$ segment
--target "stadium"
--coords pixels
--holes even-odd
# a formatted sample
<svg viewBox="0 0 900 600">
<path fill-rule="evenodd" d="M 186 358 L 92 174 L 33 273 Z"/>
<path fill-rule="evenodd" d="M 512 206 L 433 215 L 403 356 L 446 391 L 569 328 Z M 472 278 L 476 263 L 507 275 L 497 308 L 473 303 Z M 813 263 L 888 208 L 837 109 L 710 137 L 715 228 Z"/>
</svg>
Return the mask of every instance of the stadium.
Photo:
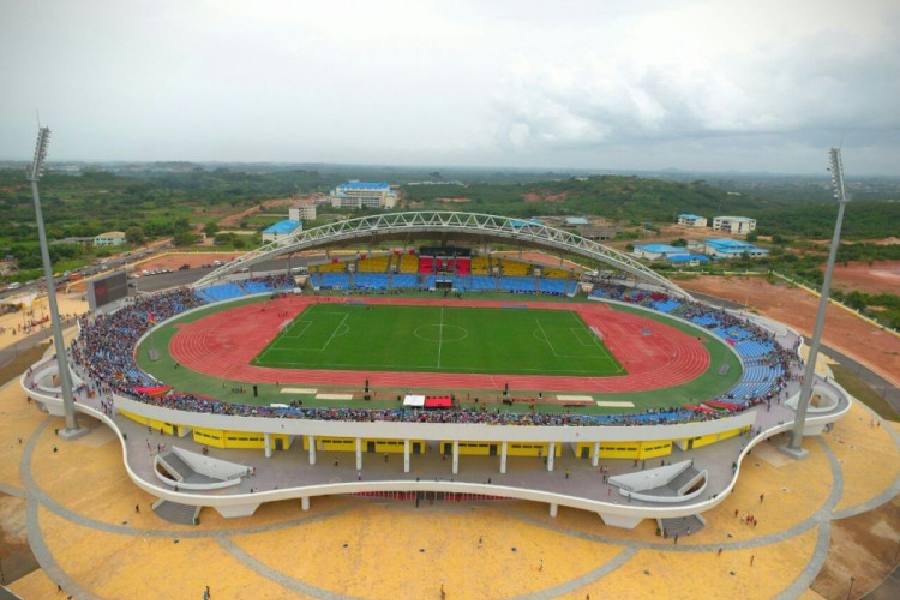
<svg viewBox="0 0 900 600">
<path fill-rule="evenodd" d="M 291 234 L 218 268 L 192 286 L 112 301 L 81 320 L 70 352 L 77 410 L 105 422 L 120 439 L 126 470 L 133 483 L 155 497 L 157 515 L 178 522 L 195 522 L 204 506 L 226 517 L 250 516 L 264 503 L 298 498 L 306 510 L 314 497 L 344 495 L 451 502 L 515 498 L 548 504 L 552 516 L 563 506 L 597 513 L 606 525 L 631 528 L 648 518 L 669 534 L 691 534 L 704 527 L 702 513 L 724 501 L 740 476 L 742 462 L 755 445 L 793 428 L 804 356 L 803 338 L 789 327 L 751 313 L 725 309 L 693 297 L 676 284 L 616 250 L 535 221 L 457 212 L 408 212 L 350 219 Z M 830 378 L 817 378 L 803 434 L 819 435 L 850 410 L 851 396 Z M 55 360 L 36 363 L 20 380 L 24 391 L 53 415 L 64 414 Z M 301 269 L 260 270 L 274 257 L 312 256 Z"/>
</svg>

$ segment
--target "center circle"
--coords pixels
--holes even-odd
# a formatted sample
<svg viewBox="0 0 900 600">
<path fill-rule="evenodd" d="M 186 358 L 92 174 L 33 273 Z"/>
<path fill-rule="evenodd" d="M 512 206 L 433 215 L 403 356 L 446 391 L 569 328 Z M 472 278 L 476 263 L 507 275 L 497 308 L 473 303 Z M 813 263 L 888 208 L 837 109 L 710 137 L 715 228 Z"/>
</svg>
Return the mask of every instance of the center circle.
<svg viewBox="0 0 900 600">
<path fill-rule="evenodd" d="M 413 332 L 415 336 L 425 341 L 430 341 L 437 342 L 441 341 L 446 342 L 459 341 L 468 337 L 468 331 L 464 327 L 448 324 L 432 323 L 417 327 Z"/>
</svg>

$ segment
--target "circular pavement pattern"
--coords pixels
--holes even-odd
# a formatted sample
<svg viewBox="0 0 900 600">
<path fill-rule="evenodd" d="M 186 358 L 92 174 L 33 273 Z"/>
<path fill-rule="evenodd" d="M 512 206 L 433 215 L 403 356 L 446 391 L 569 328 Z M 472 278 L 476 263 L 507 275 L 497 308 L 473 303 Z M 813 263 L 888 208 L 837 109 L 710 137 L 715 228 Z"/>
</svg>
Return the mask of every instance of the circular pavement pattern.
<svg viewBox="0 0 900 600">
<path fill-rule="evenodd" d="M 826 559 L 831 521 L 872 509 L 896 495 L 898 487 L 898 440 L 891 423 L 875 425 L 867 408 L 857 403 L 829 435 L 805 441 L 811 455 L 803 461 L 788 460 L 776 450 L 777 440 L 756 446 L 733 492 L 720 506 L 706 513 L 704 529 L 674 544 L 655 535 L 654 524 L 646 521 L 632 531 L 606 527 L 595 514 L 562 508 L 557 518 L 548 517 L 545 505 L 507 501 L 479 504 L 414 505 L 343 497 L 314 499 L 311 511 L 301 512 L 298 501 L 263 505 L 253 517 L 226 521 L 207 509 L 196 527 L 174 525 L 158 519 L 149 508 L 153 499 L 132 484 L 123 471 L 118 441 L 105 426 L 81 417 L 92 428 L 90 435 L 67 443 L 52 433 L 62 420 L 43 414 L 12 384 L 0 389 L 0 443 L 7 452 L 0 468 L 0 489 L 24 502 L 28 539 L 42 568 L 11 584 L 12 590 L 25 598 L 56 597 L 57 583 L 74 598 L 198 598 L 208 584 L 213 598 L 439 598 L 441 588 L 451 598 L 696 598 L 700 597 L 795 598 L 804 593 Z M 171 443 L 172 438 L 152 434 L 147 441 Z M 756 516 L 756 527 L 742 522 L 747 513 Z"/>
</svg>

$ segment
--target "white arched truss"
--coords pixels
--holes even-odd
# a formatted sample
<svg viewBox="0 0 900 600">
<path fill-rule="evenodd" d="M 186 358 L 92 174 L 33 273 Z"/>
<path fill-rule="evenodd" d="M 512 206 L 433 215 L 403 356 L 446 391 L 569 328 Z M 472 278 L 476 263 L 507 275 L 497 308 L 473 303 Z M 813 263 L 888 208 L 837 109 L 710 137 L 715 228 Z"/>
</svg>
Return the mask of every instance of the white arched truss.
<svg viewBox="0 0 900 600">
<path fill-rule="evenodd" d="M 630 256 L 611 248 L 567 231 L 521 219 L 494 215 L 443 211 L 422 211 L 416 212 L 386 213 L 339 221 L 295 233 L 288 238 L 266 244 L 209 273 L 198 281 L 195 286 L 206 285 L 227 275 L 280 255 L 338 243 L 377 237 L 413 237 L 426 234 L 451 234 L 477 236 L 504 240 L 562 251 L 602 262 L 651 284 L 661 287 L 678 296 L 691 298 L 686 291 Z"/>
</svg>

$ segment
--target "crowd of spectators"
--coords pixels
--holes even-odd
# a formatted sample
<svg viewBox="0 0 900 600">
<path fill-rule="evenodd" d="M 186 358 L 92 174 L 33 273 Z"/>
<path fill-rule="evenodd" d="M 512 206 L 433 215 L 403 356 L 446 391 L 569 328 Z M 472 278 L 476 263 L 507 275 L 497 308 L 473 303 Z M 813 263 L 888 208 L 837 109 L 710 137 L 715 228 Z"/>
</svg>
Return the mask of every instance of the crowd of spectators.
<svg viewBox="0 0 900 600">
<path fill-rule="evenodd" d="M 463 408 L 444 410 L 341 408 L 324 408 L 293 406 L 261 406 L 226 402 L 190 394 L 171 392 L 161 396 L 138 393 L 137 388 L 160 384 L 142 371 L 135 364 L 135 347 L 139 339 L 154 325 L 195 307 L 202 306 L 205 302 L 189 289 L 178 289 L 135 300 L 109 315 L 80 318 L 80 336 L 72 345 L 72 357 L 92 383 L 90 391 L 115 392 L 152 404 L 180 410 L 228 415 L 351 421 L 381 421 L 515 425 L 638 425 L 676 423 L 714 418 L 707 413 L 677 408 L 650 410 L 632 414 L 600 415 L 549 413 L 534 411 L 520 412 L 482 407 L 478 410 Z M 772 340 L 769 332 L 739 317 L 697 303 L 686 303 L 679 309 L 681 318 L 710 314 L 718 327 L 739 327 L 755 339 Z M 774 351 L 758 359 L 766 364 L 781 366 L 784 375 L 770 392 L 758 397 L 741 399 L 744 407 L 767 402 L 786 385 L 796 359 L 793 351 L 773 343 Z M 604 293 L 609 297 L 635 303 L 651 303 L 666 299 L 665 294 L 642 292 L 620 286 L 605 286 Z M 291 282 L 285 275 L 253 279 L 268 284 L 275 289 L 288 286 Z"/>
</svg>

